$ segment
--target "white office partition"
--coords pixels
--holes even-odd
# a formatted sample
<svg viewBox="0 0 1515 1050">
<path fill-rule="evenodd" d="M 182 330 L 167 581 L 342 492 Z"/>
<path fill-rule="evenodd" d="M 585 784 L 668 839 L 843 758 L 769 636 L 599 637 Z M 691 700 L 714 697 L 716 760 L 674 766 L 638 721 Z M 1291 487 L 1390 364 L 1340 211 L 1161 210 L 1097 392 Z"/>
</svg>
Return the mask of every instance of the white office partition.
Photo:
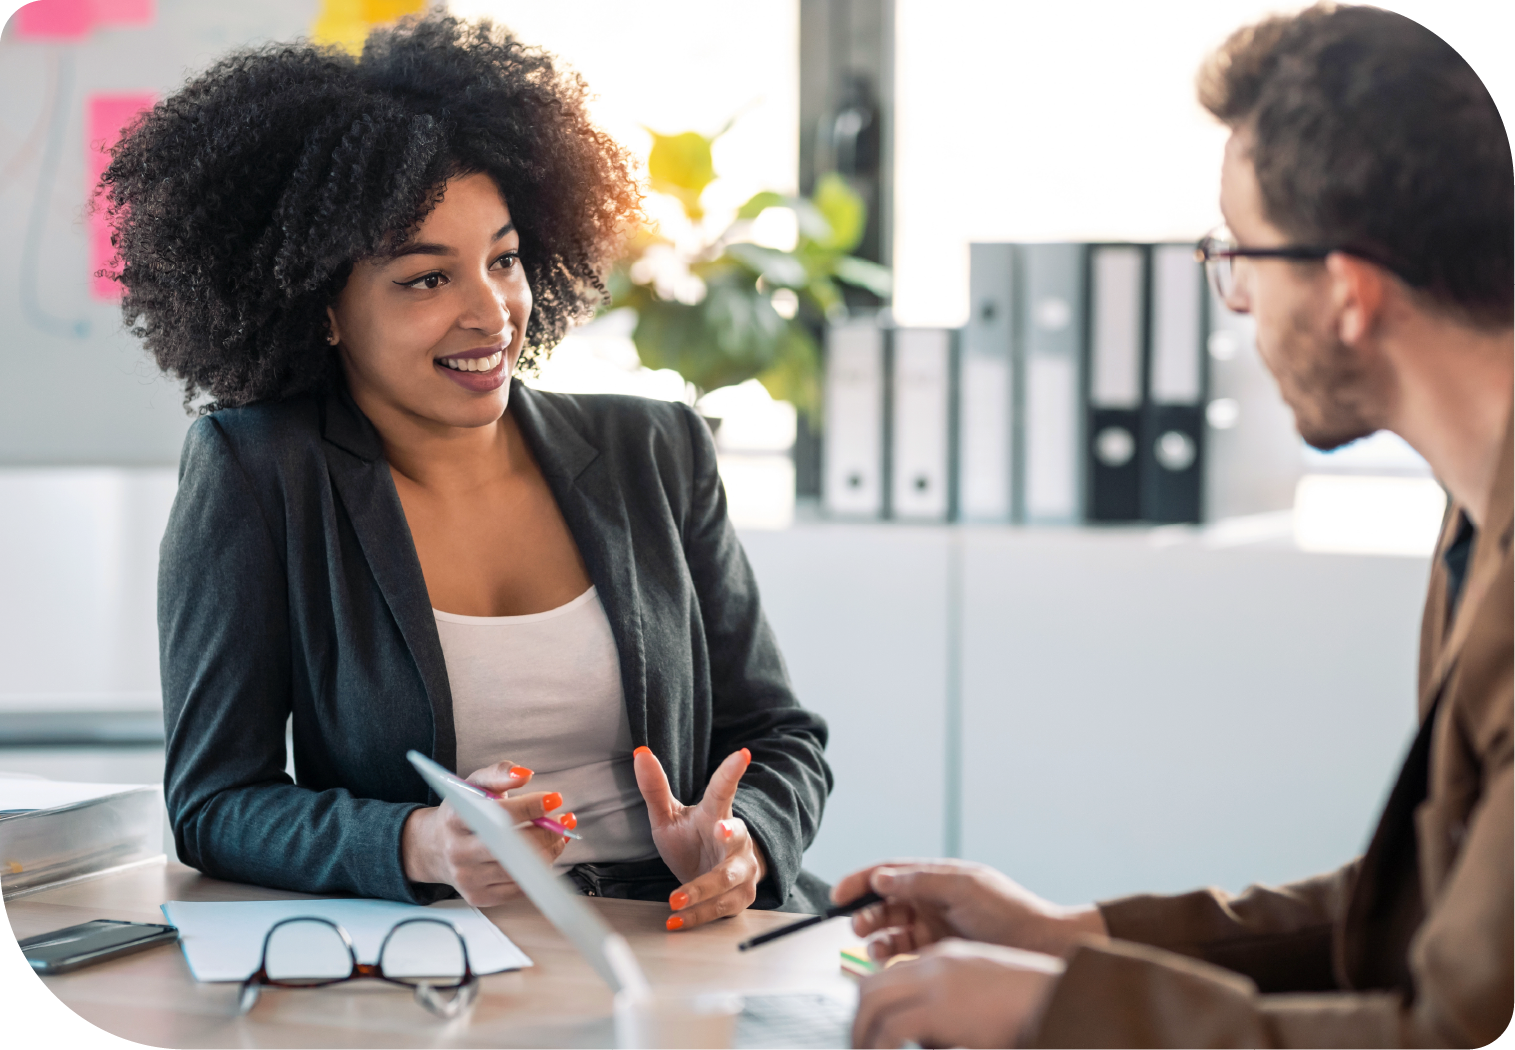
<svg viewBox="0 0 1515 1050">
<path fill-rule="evenodd" d="M 831 880 L 872 859 L 894 855 L 938 855 L 947 847 L 945 826 L 948 536 L 940 527 L 833 525 L 776 532 L 749 531 L 741 536 L 760 582 L 765 609 L 783 650 L 799 700 L 828 719 L 831 735 L 827 754 L 837 778 L 819 838 L 806 855 L 807 868 Z"/>
<path fill-rule="evenodd" d="M 1414 729 L 1418 623 L 1428 569 L 1424 558 L 1316 554 L 1263 547 L 1210 549 L 1197 540 L 1161 547 L 1170 534 L 1142 528 L 1119 533 L 970 531 L 964 538 L 963 738 L 964 854 L 1002 869 L 1043 895 L 1070 903 L 1143 891 L 1177 891 L 1211 883 L 1235 891 L 1251 881 L 1285 881 L 1333 868 L 1363 848 Z"/>
<path fill-rule="evenodd" d="M 0 468 L 0 624 L 0 711 L 156 711 L 160 708 L 156 610 L 157 553 L 176 488 L 174 468 L 101 468 Z"/>
</svg>

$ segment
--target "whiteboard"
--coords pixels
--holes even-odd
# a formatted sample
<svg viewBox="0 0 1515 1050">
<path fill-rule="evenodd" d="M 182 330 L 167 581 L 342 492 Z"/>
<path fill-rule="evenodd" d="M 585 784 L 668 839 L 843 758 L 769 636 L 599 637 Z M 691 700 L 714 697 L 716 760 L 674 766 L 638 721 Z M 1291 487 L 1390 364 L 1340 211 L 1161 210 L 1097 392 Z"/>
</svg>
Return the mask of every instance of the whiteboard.
<svg viewBox="0 0 1515 1050">
<path fill-rule="evenodd" d="M 86 213 L 87 191 L 104 158 L 90 150 L 92 135 L 129 108 L 132 99 L 161 97 L 235 46 L 296 37 L 308 33 L 318 10 L 317 0 L 261 0 L 256 4 L 174 0 L 102 0 L 93 5 L 59 5 L 63 9 L 115 12 L 117 16 L 80 33 L 26 34 L 21 12 L 9 21 L 0 46 L 0 178 L 0 464 L 70 465 L 74 464 L 155 465 L 176 463 L 188 424 L 178 383 L 164 378 L 136 340 L 123 331 L 118 305 L 92 276 L 100 235 Z"/>
</svg>

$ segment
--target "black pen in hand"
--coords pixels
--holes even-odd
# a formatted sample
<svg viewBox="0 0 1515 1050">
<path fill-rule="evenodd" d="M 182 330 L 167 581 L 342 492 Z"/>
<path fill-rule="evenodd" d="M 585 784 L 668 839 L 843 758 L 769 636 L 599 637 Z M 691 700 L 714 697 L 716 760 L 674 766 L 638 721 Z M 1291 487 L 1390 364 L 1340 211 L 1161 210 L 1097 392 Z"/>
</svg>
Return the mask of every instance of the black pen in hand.
<svg viewBox="0 0 1515 1050">
<path fill-rule="evenodd" d="M 865 907 L 882 902 L 884 898 L 871 891 L 846 903 L 830 907 L 824 913 L 806 918 L 786 926 L 758 935 L 738 945 L 739 951 L 745 951 L 797 931 L 836 917 L 849 916 Z"/>
</svg>

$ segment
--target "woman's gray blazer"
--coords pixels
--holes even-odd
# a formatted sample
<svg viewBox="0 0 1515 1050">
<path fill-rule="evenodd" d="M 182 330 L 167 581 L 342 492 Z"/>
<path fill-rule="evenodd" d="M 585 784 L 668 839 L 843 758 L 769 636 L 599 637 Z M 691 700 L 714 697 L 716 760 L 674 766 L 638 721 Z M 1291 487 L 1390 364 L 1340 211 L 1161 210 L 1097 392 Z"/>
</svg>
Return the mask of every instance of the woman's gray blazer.
<svg viewBox="0 0 1515 1050">
<path fill-rule="evenodd" d="M 452 770 L 456 751 L 448 676 L 423 576 L 377 432 L 342 388 L 327 393 L 212 413 L 191 426 L 181 461 L 179 488 L 160 553 L 159 626 L 166 732 L 166 798 L 180 858 L 212 876 L 312 893 L 347 893 L 424 903 L 450 893 L 447 887 L 409 883 L 402 871 L 399 834 L 409 812 L 437 801 L 403 756 L 412 747 Z M 685 405 L 632 397 L 547 394 L 513 381 L 509 403 L 583 557 L 612 625 L 634 744 L 650 746 L 663 762 L 678 799 L 696 802 L 718 762 L 743 745 L 753 753 L 733 806 L 769 857 L 771 875 L 759 889 L 758 907 L 777 907 L 790 896 L 831 787 L 824 720 L 797 705 L 752 573 L 728 518 L 711 438 L 702 420 Z M 286 775 L 285 726 L 292 714 L 296 783 Z"/>
</svg>

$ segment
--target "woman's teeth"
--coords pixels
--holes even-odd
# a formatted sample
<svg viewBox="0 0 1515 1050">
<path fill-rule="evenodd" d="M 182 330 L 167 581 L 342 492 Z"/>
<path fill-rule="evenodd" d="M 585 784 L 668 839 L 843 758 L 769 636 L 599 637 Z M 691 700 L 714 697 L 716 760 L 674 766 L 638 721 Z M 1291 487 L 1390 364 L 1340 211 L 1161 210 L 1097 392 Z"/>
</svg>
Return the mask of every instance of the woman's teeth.
<svg viewBox="0 0 1515 1050">
<path fill-rule="evenodd" d="M 447 358 L 439 359 L 439 363 L 446 367 L 461 371 L 482 372 L 490 371 L 500 364 L 503 358 L 503 349 L 486 357 L 464 358 Z"/>
</svg>

